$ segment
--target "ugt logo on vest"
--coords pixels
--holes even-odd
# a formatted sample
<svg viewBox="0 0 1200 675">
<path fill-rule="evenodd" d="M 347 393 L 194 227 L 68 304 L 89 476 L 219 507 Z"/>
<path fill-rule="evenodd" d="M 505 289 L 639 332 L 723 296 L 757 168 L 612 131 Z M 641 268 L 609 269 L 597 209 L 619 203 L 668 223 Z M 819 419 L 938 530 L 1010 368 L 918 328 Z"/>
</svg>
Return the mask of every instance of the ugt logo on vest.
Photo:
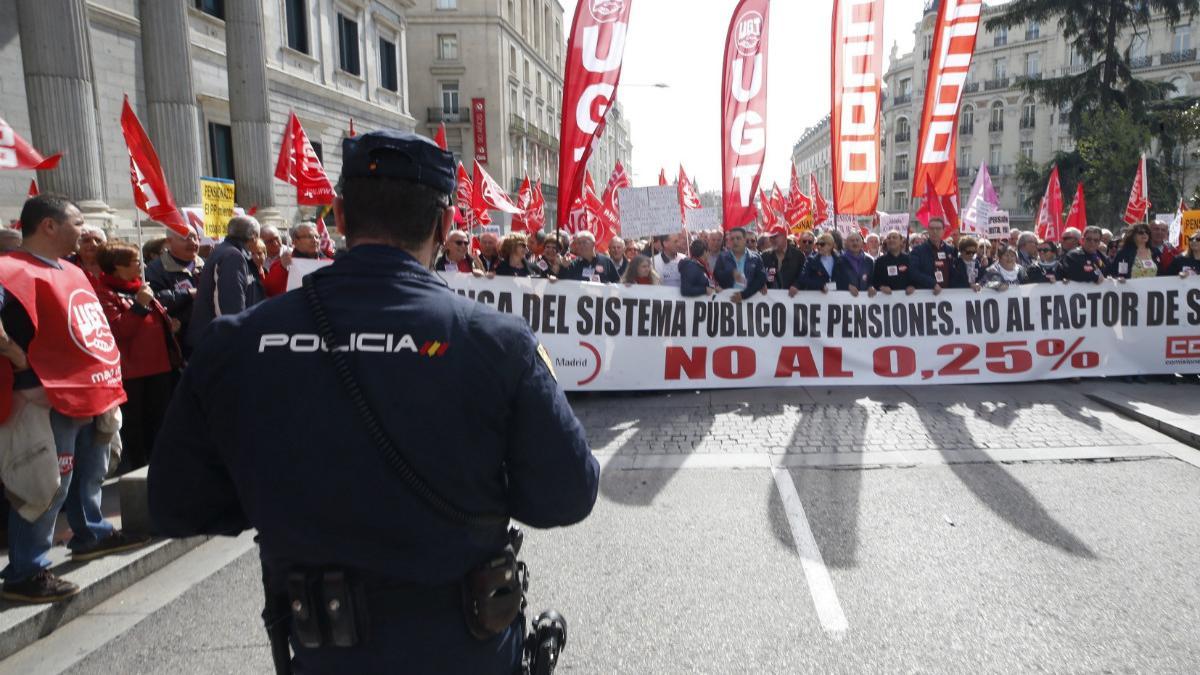
<svg viewBox="0 0 1200 675">
<path fill-rule="evenodd" d="M 96 295 L 89 290 L 77 289 L 70 295 L 68 305 L 68 322 L 70 335 L 74 343 L 85 353 L 108 365 L 119 364 L 120 356 L 114 336 L 105 316 L 101 305 Z"/>
</svg>

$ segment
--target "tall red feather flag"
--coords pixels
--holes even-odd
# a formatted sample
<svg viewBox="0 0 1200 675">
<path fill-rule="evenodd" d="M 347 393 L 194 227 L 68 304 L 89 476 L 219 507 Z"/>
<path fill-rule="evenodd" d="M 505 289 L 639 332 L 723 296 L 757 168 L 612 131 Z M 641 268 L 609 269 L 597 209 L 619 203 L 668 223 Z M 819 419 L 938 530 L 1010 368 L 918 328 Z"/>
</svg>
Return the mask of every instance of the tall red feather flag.
<svg viewBox="0 0 1200 675">
<path fill-rule="evenodd" d="M 957 155 L 957 127 L 960 107 L 975 48 L 984 0 L 941 0 L 934 29 L 929 57 L 928 78 L 919 132 L 913 186 L 913 196 L 920 196 L 918 192 L 929 178 L 937 195 L 946 196 L 958 194 Z"/>
<path fill-rule="evenodd" d="M 1063 229 L 1062 215 L 1063 211 L 1063 199 L 1058 168 L 1054 165 L 1048 183 L 1046 192 L 1041 202 L 1036 227 L 1036 234 L 1042 241 L 1060 242 L 1062 237 Z"/>
<path fill-rule="evenodd" d="M 152 219 L 164 225 L 185 238 L 191 231 L 176 205 L 167 185 L 157 153 L 125 96 L 120 122 L 130 159 L 130 177 L 135 205 Z"/>
<path fill-rule="evenodd" d="M 839 215 L 873 216 L 877 209 L 880 180 L 880 122 L 882 82 L 884 0 L 833 0 L 833 14 L 832 67 L 831 158 L 834 210 Z"/>
<path fill-rule="evenodd" d="M 722 162 L 723 225 L 726 230 L 747 225 L 755 219 L 754 196 L 760 182 L 766 152 L 767 128 L 768 36 L 769 0 L 741 0 L 733 12 L 725 44 L 722 80 L 722 125 L 721 130 Z"/>
<path fill-rule="evenodd" d="M 1076 227 L 1081 233 L 1087 226 L 1087 219 L 1085 195 L 1083 182 L 1077 183 L 1077 189 L 1065 226 L 1067 228 Z"/>
<path fill-rule="evenodd" d="M 605 121 L 616 99 L 621 73 L 632 0 L 577 2 L 569 38 L 565 62 L 560 137 L 558 225 L 566 225 L 572 206 L 582 193 L 585 170 L 596 141 L 603 132 Z"/>
<path fill-rule="evenodd" d="M 1124 217 L 1124 223 L 1132 225 L 1145 220 L 1149 211 L 1150 204 L 1148 194 L 1148 179 L 1145 154 L 1142 154 Z"/>
<path fill-rule="evenodd" d="M 528 216 L 529 210 L 533 202 L 533 191 L 529 177 L 526 175 L 519 189 L 517 205 L 522 211 L 522 213 L 513 215 L 511 223 L 511 231 L 516 233 L 533 232 L 529 229 Z"/>
<path fill-rule="evenodd" d="M 0 117 L 0 170 L 14 169 L 19 170 L 50 170 L 56 168 L 62 157 L 61 153 L 45 158 L 25 140 L 17 134 L 9 124 Z"/>
<path fill-rule="evenodd" d="M 446 133 L 446 128 L 444 122 L 439 124 L 434 140 L 438 147 L 445 151 L 448 151 L 448 145 Z"/>
</svg>

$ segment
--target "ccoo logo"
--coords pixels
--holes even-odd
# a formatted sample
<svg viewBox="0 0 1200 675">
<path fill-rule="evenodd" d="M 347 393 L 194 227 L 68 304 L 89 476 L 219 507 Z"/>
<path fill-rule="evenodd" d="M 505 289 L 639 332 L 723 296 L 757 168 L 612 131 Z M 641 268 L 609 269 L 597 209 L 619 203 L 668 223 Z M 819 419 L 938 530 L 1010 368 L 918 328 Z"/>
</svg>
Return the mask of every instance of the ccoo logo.
<svg viewBox="0 0 1200 675">
<path fill-rule="evenodd" d="M 96 295 L 89 290 L 79 289 L 70 294 L 68 305 L 68 330 L 74 343 L 85 353 L 108 365 L 117 365 L 120 361 L 120 356 L 114 336 Z"/>
<path fill-rule="evenodd" d="M 736 47 L 739 54 L 745 57 L 751 57 L 757 55 L 761 43 L 764 20 L 763 16 L 757 11 L 752 11 L 745 14 L 737 24 L 735 38 Z"/>
<path fill-rule="evenodd" d="M 589 9 L 595 21 L 599 23 L 611 23 L 615 22 L 619 19 L 625 8 L 625 0 L 589 0 Z"/>
</svg>

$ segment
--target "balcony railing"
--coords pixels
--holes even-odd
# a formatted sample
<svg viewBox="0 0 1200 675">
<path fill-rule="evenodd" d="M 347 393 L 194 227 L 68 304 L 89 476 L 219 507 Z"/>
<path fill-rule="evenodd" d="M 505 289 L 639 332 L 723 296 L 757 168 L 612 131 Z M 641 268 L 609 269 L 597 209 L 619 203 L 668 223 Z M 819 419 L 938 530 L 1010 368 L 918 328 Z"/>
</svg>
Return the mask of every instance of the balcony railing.
<svg viewBox="0 0 1200 675">
<path fill-rule="evenodd" d="M 911 130 L 906 130 L 904 131 L 897 131 L 895 135 L 895 141 L 899 143 L 909 142 L 911 139 Z"/>
<path fill-rule="evenodd" d="M 1030 81 L 1040 81 L 1043 77 L 1042 73 L 1038 72 L 1039 73 L 1032 73 L 1019 76 L 1015 78 L 1014 84 L 1019 85 L 1025 82 Z"/>
<path fill-rule="evenodd" d="M 986 81 L 984 85 L 985 91 L 990 91 L 1009 88 L 1010 80 L 1007 76 L 1003 78 L 1000 78 Z"/>
<path fill-rule="evenodd" d="M 995 133 L 998 132 L 1002 132 L 1004 129 L 1004 124 L 1003 120 L 994 120 L 989 123 L 989 132 Z"/>
<path fill-rule="evenodd" d="M 905 169 L 903 170 L 898 170 L 893 173 L 893 180 L 898 181 L 908 180 L 910 178 L 910 174 L 909 170 Z"/>
<path fill-rule="evenodd" d="M 902 105 L 910 103 L 912 100 L 912 94 L 901 94 L 894 97 L 894 105 Z"/>
<path fill-rule="evenodd" d="M 1153 67 L 1154 63 L 1153 56 L 1141 56 L 1139 57 L 1134 57 L 1130 59 L 1130 67 L 1134 70 L 1141 70 Z"/>
<path fill-rule="evenodd" d="M 469 111 L 462 109 L 428 108 L 428 122 L 433 123 L 443 122 L 450 123 L 454 123 L 465 122 L 469 120 Z"/>
<path fill-rule="evenodd" d="M 963 90 L 965 94 L 970 94 L 978 92 L 979 88 L 979 82 L 969 82 L 964 85 Z"/>
<path fill-rule="evenodd" d="M 1034 40 L 1040 38 L 1040 27 L 1039 29 L 1027 30 L 1025 34 L 1025 40 Z"/>
<path fill-rule="evenodd" d="M 959 125 L 959 136 L 969 136 L 974 134 L 974 125 L 972 122 L 971 124 Z"/>
<path fill-rule="evenodd" d="M 999 176 L 1003 174 L 1002 166 L 997 164 L 988 164 L 989 175 L 994 176 Z"/>
<path fill-rule="evenodd" d="M 1166 65 L 1191 62 L 1196 60 L 1197 50 L 1194 48 L 1170 53 L 1165 53 L 1161 55 L 1161 61 L 1162 65 Z"/>
<path fill-rule="evenodd" d="M 1020 120 L 1020 129 L 1032 129 L 1036 127 L 1036 116 L 1022 116 Z"/>
<path fill-rule="evenodd" d="M 957 176 L 961 178 L 969 178 L 974 170 L 971 166 L 957 166 Z"/>
</svg>

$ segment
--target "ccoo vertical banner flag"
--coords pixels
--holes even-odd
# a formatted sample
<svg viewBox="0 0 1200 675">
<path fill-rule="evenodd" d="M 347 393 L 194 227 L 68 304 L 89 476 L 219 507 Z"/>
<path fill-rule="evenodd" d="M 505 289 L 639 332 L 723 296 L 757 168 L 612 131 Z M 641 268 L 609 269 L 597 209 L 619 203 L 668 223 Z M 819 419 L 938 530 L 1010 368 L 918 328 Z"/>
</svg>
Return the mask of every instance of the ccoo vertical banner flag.
<svg viewBox="0 0 1200 675">
<path fill-rule="evenodd" d="M 883 0 L 834 0 L 832 58 L 831 164 L 832 168 L 834 212 L 838 214 L 871 216 L 875 215 L 879 194 L 880 140 L 880 112 L 882 77 L 883 25 Z"/>
<path fill-rule="evenodd" d="M 558 225 L 567 225 L 572 205 L 582 196 L 584 172 L 595 141 L 603 132 L 605 120 L 615 100 L 620 77 L 632 0 L 578 0 L 568 46 L 563 93 L 559 172 Z"/>
<path fill-rule="evenodd" d="M 957 156 L 957 127 L 959 110 L 976 43 L 983 0 L 942 0 L 934 30 L 923 112 L 919 135 L 912 196 L 921 196 L 920 191 L 925 185 L 927 176 L 938 196 L 958 195 Z"/>
<path fill-rule="evenodd" d="M 755 220 L 754 196 L 759 184 L 765 157 L 767 130 L 767 68 L 769 0 L 742 0 L 734 12 L 726 39 L 722 100 L 723 194 L 723 225 L 726 230 L 747 225 Z"/>
</svg>

